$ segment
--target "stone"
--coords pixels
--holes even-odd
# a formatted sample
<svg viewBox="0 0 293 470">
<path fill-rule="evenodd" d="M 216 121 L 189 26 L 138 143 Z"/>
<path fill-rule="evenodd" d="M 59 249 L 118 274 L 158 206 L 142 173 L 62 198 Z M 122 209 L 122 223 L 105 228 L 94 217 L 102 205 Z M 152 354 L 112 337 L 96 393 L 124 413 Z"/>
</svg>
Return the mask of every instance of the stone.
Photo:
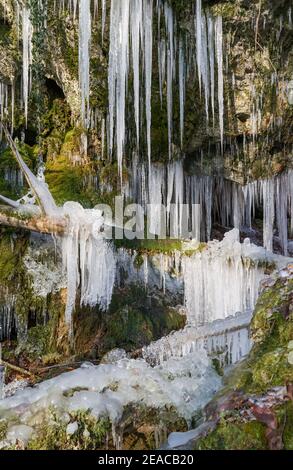
<svg viewBox="0 0 293 470">
<path fill-rule="evenodd" d="M 76 422 L 68 424 L 67 428 L 66 429 L 66 434 L 71 437 L 72 436 L 78 431 L 78 424 L 79 423 Z"/>
</svg>

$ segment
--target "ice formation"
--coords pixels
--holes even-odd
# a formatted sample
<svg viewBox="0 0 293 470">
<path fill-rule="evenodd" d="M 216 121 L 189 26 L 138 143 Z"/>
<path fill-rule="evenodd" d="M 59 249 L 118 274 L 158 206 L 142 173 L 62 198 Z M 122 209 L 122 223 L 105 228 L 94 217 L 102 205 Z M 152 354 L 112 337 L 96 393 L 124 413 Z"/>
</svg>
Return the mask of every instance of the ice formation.
<svg viewBox="0 0 293 470">
<path fill-rule="evenodd" d="M 174 50 L 174 23 L 173 10 L 168 3 L 164 3 L 165 20 L 166 24 L 167 38 L 167 105 L 168 127 L 168 132 L 169 154 L 169 160 L 172 156 L 172 148 L 173 112 L 173 90 L 174 68 L 175 63 Z"/>
<path fill-rule="evenodd" d="M 110 40 L 109 63 L 108 77 L 109 99 L 109 146 L 110 154 L 112 153 L 114 137 L 114 123 L 116 126 L 116 136 L 117 156 L 119 173 L 122 178 L 122 162 L 125 142 L 126 124 L 126 98 L 128 74 L 129 62 L 129 22 L 130 0 L 125 0 L 124 2 L 112 1 L 111 4 L 110 30 Z"/>
<path fill-rule="evenodd" d="M 218 16 L 216 20 L 215 27 L 215 34 L 216 54 L 218 69 L 218 96 L 219 116 L 219 120 L 222 150 L 223 150 L 224 138 L 224 89 L 223 66 L 223 34 L 222 17 Z"/>
<path fill-rule="evenodd" d="M 79 76 L 81 95 L 81 115 L 82 125 L 87 129 L 89 126 L 90 106 L 89 108 L 90 88 L 90 61 L 89 57 L 91 36 L 91 0 L 80 0 L 79 3 Z"/>
<path fill-rule="evenodd" d="M 238 362 L 249 353 L 251 345 L 249 330 L 251 316 L 250 312 L 229 317 L 224 320 L 218 320 L 201 327 L 195 327 L 190 325 L 179 331 L 162 338 L 156 342 L 151 343 L 149 346 L 143 348 L 143 356 L 146 361 L 152 365 L 162 364 L 170 358 L 181 358 L 193 353 L 205 350 L 209 356 L 213 356 L 218 358 L 223 366 L 234 364 Z"/>
<path fill-rule="evenodd" d="M 22 76 L 23 96 L 24 108 L 26 123 L 27 125 L 28 113 L 28 100 L 30 88 L 31 81 L 30 74 L 30 68 L 32 61 L 32 42 L 33 28 L 30 19 L 30 9 L 24 5 L 22 11 L 22 30 L 23 52 L 23 71 Z"/>
<path fill-rule="evenodd" d="M 31 425 L 33 417 L 42 411 L 47 410 L 54 404 L 55 413 L 62 419 L 65 413 L 83 410 L 88 410 L 96 418 L 109 418 L 113 425 L 113 438 L 118 448 L 122 445 L 123 429 L 119 430 L 119 424 L 122 420 L 124 408 L 129 404 L 137 408 L 141 406 L 159 410 L 173 407 L 177 414 L 190 422 L 196 411 L 204 406 L 219 388 L 221 384 L 221 380 L 211 366 L 205 352 L 201 351 L 176 359 L 171 358 L 160 365 L 152 367 L 143 359 L 132 360 L 128 359 L 123 359 L 113 364 L 94 366 L 89 364 L 75 371 L 63 374 L 53 379 L 44 382 L 34 387 L 18 391 L 14 396 L 0 401 L 0 417 L 13 421 L 13 426 L 20 425 Z"/>
<path fill-rule="evenodd" d="M 104 224 L 104 218 L 99 210 L 92 209 L 88 210 L 83 208 L 80 204 L 72 202 L 66 202 L 63 208 L 63 214 L 68 217 L 69 222 L 68 231 L 62 240 L 63 267 L 65 268 L 67 277 L 67 302 L 65 315 L 68 324 L 71 325 L 71 317 L 76 304 L 77 291 L 80 286 L 81 305 L 87 305 L 93 307 L 97 305 L 103 310 L 107 309 L 110 303 L 115 279 L 115 259 L 113 251 L 111 247 L 103 237 L 101 233 L 101 229 Z"/>
<path fill-rule="evenodd" d="M 180 135 L 181 147 L 183 147 L 184 131 L 185 106 L 186 84 L 186 66 L 185 59 L 184 46 L 181 38 L 179 45 L 179 90 L 180 112 Z"/>
<path fill-rule="evenodd" d="M 256 211 L 262 210 L 264 219 L 263 228 L 264 247 L 273 252 L 273 237 L 278 234 L 278 239 L 282 252 L 286 256 L 288 252 L 289 235 L 293 233 L 293 173 L 290 169 L 286 172 L 270 179 L 262 179 L 242 185 L 219 176 L 201 176 L 185 174 L 183 169 L 184 163 L 180 161 L 166 165 L 153 164 L 148 168 L 145 164 L 134 161 L 133 167 L 129 168 L 130 181 L 124 195 L 140 204 L 147 210 L 147 204 L 153 204 L 153 209 L 148 213 L 151 219 L 150 226 L 154 233 L 158 233 L 158 215 L 159 205 L 165 204 L 167 212 L 167 235 L 179 236 L 184 221 L 182 204 L 189 206 L 188 213 L 188 225 L 191 236 L 197 240 L 208 241 L 211 237 L 212 225 L 217 222 L 224 227 L 251 231 Z M 175 219 L 174 225 L 170 226 L 170 217 L 171 205 Z"/>
<path fill-rule="evenodd" d="M 238 312 L 253 311 L 258 295 L 260 282 L 264 277 L 264 268 L 253 263 L 250 258 L 250 244 L 249 240 L 242 245 L 239 241 L 239 232 L 235 229 L 227 234 L 222 242 L 210 242 L 208 248 L 184 260 L 183 272 L 184 272 L 185 293 L 188 323 L 195 325 L 203 324 L 219 319 L 223 319 Z"/>
<path fill-rule="evenodd" d="M 7 339 L 10 339 L 12 330 L 15 325 L 15 297 L 8 292 L 4 292 L 2 288 L 0 294 L 1 299 L 0 308 L 0 342 L 1 342 Z"/>
<path fill-rule="evenodd" d="M 184 133 L 185 86 L 191 72 L 188 66 L 188 58 L 193 52 L 192 46 L 181 36 L 177 38 L 176 29 L 176 19 L 172 6 L 167 2 L 158 1 L 154 7 L 152 0 L 125 0 L 122 9 L 120 3 L 113 0 L 111 4 L 110 31 L 110 43 L 108 79 L 109 97 L 109 152 L 112 156 L 115 144 L 120 175 L 122 170 L 122 160 L 128 136 L 125 128 L 127 96 L 133 91 L 127 86 L 131 73 L 133 77 L 133 90 L 134 117 L 136 133 L 137 151 L 141 140 L 141 131 L 145 128 L 146 154 L 149 165 L 151 161 L 152 85 L 152 79 L 154 62 L 153 45 L 153 26 L 156 14 L 158 23 L 158 60 L 160 95 L 161 103 L 164 98 L 163 88 L 166 80 L 166 91 L 169 157 L 172 158 L 173 136 L 173 89 L 178 77 L 179 91 L 180 123 L 180 140 L 182 146 Z M 215 116 L 215 69 L 217 63 L 219 122 L 222 146 L 224 135 L 224 107 L 223 44 L 222 17 L 215 19 L 208 14 L 203 13 L 201 0 L 197 0 L 197 4 L 195 22 L 196 52 L 199 87 L 204 89 L 207 123 L 210 119 L 209 110 L 211 106 L 213 123 Z M 139 104 L 145 102 L 145 126 L 143 126 L 142 115 Z"/>
</svg>

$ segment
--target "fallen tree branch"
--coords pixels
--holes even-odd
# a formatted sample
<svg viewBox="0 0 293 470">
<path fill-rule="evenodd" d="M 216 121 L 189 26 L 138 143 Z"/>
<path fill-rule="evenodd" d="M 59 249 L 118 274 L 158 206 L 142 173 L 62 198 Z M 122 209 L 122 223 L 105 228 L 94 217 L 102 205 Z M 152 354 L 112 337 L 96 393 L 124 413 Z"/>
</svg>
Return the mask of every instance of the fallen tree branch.
<svg viewBox="0 0 293 470">
<path fill-rule="evenodd" d="M 65 218 L 61 218 L 57 219 L 47 217 L 43 217 L 27 219 L 21 219 L 4 212 L 0 212 L 0 225 L 8 227 L 17 228 L 37 232 L 45 234 L 65 234 L 67 227 L 67 222 Z"/>
</svg>

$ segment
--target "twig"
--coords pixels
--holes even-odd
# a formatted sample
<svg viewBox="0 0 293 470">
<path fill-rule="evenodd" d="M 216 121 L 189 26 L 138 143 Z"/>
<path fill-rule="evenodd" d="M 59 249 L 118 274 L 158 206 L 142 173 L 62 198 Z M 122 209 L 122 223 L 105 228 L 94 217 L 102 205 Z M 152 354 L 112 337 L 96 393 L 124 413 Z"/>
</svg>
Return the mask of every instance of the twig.
<svg viewBox="0 0 293 470">
<path fill-rule="evenodd" d="M 258 41 L 257 41 L 259 25 L 260 17 L 261 14 L 262 0 L 260 0 L 259 3 L 259 7 L 258 14 L 256 22 L 255 31 L 255 50 L 257 47 Z"/>
<path fill-rule="evenodd" d="M 35 374 L 31 373 L 31 372 L 19 367 L 2 360 L 0 361 L 0 365 L 2 365 L 23 375 L 26 375 L 31 377 L 35 377 Z"/>
</svg>

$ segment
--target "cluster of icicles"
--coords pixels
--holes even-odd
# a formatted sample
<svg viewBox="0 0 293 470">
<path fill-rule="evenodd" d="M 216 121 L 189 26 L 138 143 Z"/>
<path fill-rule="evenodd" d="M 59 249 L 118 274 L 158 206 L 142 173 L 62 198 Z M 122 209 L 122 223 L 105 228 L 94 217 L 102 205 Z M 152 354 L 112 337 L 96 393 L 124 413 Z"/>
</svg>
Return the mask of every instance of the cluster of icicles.
<svg viewBox="0 0 293 470">
<path fill-rule="evenodd" d="M 102 236 L 101 231 L 104 221 L 101 212 L 93 209 L 89 210 L 84 209 L 78 203 L 68 202 L 63 206 L 63 214 L 69 218 L 69 230 L 62 240 L 62 245 L 63 265 L 66 271 L 67 279 L 67 294 L 66 319 L 68 324 L 72 327 L 72 316 L 76 303 L 78 289 L 80 286 L 80 304 L 84 306 L 89 306 L 93 307 L 97 305 L 103 310 L 107 310 L 111 301 L 116 269 L 116 262 L 112 248 Z"/>
<path fill-rule="evenodd" d="M 147 210 L 148 205 L 152 205 L 149 211 L 151 233 L 160 235 L 162 226 L 161 213 L 162 206 L 166 207 L 167 235 L 176 238 L 181 238 L 181 230 L 187 222 L 191 237 L 199 241 L 210 241 L 213 223 L 217 223 L 224 227 L 251 230 L 258 209 L 263 211 L 263 245 L 268 251 L 273 251 L 273 242 L 276 229 L 281 250 L 286 257 L 289 243 L 288 235 L 293 235 L 293 171 L 289 170 L 282 174 L 270 179 L 263 179 L 242 185 L 219 176 L 207 176 L 187 175 L 184 171 L 184 165 L 181 160 L 167 165 L 153 164 L 149 167 L 135 159 L 132 166 L 129 170 L 131 176 L 125 190 L 126 198 L 131 198 Z M 171 209 L 173 217 L 170 217 Z"/>
<path fill-rule="evenodd" d="M 164 98 L 163 88 L 166 82 L 166 92 L 169 144 L 169 156 L 172 157 L 173 120 L 173 93 L 174 83 L 178 83 L 180 108 L 180 123 L 181 143 L 183 143 L 186 84 L 188 77 L 194 76 L 197 65 L 199 88 L 203 90 L 208 124 L 215 124 L 215 104 L 217 92 L 218 112 L 218 121 L 223 144 L 224 126 L 223 37 L 221 17 L 214 18 L 203 13 L 201 0 L 196 0 L 195 7 L 193 41 L 182 34 L 177 38 L 176 18 L 172 8 L 166 0 L 126 0 L 120 1 L 112 0 L 110 12 L 110 41 L 108 79 L 109 97 L 109 106 L 107 120 L 103 120 L 103 127 L 107 121 L 108 152 L 110 156 L 116 150 L 119 170 L 122 174 L 122 162 L 127 135 L 126 126 L 126 118 L 127 98 L 130 91 L 128 85 L 130 73 L 133 77 L 133 97 L 137 147 L 139 151 L 143 122 L 146 122 L 146 135 L 143 136 L 147 143 L 147 157 L 151 162 L 152 84 L 154 57 L 153 58 L 154 20 L 156 14 L 158 25 L 158 62 L 161 104 Z M 55 4 L 55 11 L 63 12 L 67 7 L 74 20 L 78 15 L 79 27 L 79 75 L 82 125 L 87 129 L 96 125 L 95 110 L 90 110 L 90 52 L 93 22 L 98 17 L 101 4 L 102 28 L 102 43 L 104 38 L 106 14 L 106 0 L 92 4 L 91 0 L 64 0 Z M 22 94 L 26 121 L 28 112 L 28 100 L 31 84 L 32 43 L 33 33 L 29 6 L 17 3 L 19 22 L 22 21 L 23 67 Z M 46 15 L 46 2 L 39 2 L 45 19 Z M 145 119 L 140 108 L 144 100 L 145 106 Z"/>
<path fill-rule="evenodd" d="M 126 108 L 129 76 L 131 70 L 133 77 L 133 95 L 137 150 L 140 146 L 142 122 L 141 103 L 145 102 L 145 112 L 147 152 L 149 166 L 151 161 L 152 85 L 153 68 L 154 2 L 150 0 L 125 0 L 124 3 L 112 1 L 111 6 L 110 31 L 110 46 L 108 79 L 109 87 L 109 132 L 108 151 L 111 156 L 115 141 L 120 175 L 122 170 L 122 162 L 126 138 Z M 163 100 L 163 89 L 166 82 L 169 152 L 169 158 L 172 159 L 173 125 L 173 83 L 178 82 L 180 109 L 180 125 L 181 143 L 183 143 L 186 88 L 186 78 L 192 73 L 193 55 L 196 57 L 199 87 L 204 89 L 207 118 L 209 124 L 209 110 L 211 106 L 213 123 L 215 123 L 215 95 L 216 91 L 215 68 L 217 63 L 217 85 L 219 116 L 219 125 L 221 132 L 221 139 L 223 143 L 224 126 L 223 119 L 224 113 L 223 84 L 223 43 L 222 20 L 221 16 L 215 19 L 202 13 L 201 0 L 196 1 L 194 41 L 187 41 L 184 36 L 176 37 L 176 20 L 173 10 L 167 1 L 160 0 L 155 3 L 158 25 L 158 62 L 161 104 Z M 116 130 L 116 140 L 113 138 Z M 165 34 L 161 34 L 164 28 Z M 190 46 L 189 42 L 195 46 Z"/>
<path fill-rule="evenodd" d="M 282 264 L 286 265 L 288 259 L 268 252 L 262 247 L 258 247 L 246 239 L 244 243 L 240 243 L 239 230 L 234 229 L 226 233 L 223 241 L 211 241 L 203 248 L 198 247 L 193 255 L 187 255 L 182 252 L 176 252 L 172 255 L 144 256 L 144 263 L 138 268 L 135 262 L 136 254 L 131 255 L 125 250 L 120 253 L 117 262 L 117 268 L 123 268 L 122 277 L 117 279 L 118 284 L 124 279 L 126 271 L 127 282 L 131 284 L 143 284 L 151 290 L 159 286 L 170 294 L 184 290 L 185 304 L 188 325 L 199 326 L 211 323 L 217 320 L 223 320 L 238 313 L 253 312 L 259 293 L 260 282 L 265 278 L 266 265 Z"/>
</svg>

